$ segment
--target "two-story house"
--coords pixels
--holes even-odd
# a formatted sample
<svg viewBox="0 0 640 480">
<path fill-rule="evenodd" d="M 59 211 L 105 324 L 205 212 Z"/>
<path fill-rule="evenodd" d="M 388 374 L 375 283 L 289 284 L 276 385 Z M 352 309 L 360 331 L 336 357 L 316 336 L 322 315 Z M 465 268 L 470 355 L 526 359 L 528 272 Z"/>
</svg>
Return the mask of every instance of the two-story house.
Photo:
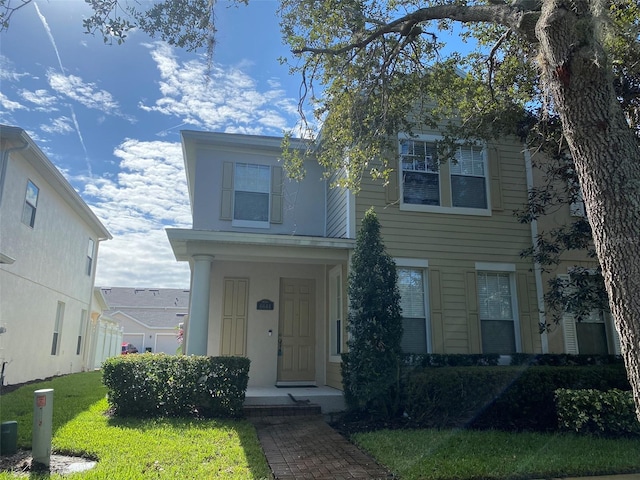
<svg viewBox="0 0 640 480">
<path fill-rule="evenodd" d="M 166 230 L 177 260 L 189 262 L 192 270 L 190 314 L 186 335 L 186 353 L 216 355 L 243 355 L 252 359 L 249 386 L 318 385 L 341 389 L 340 354 L 346 349 L 347 281 L 356 232 L 367 209 L 374 206 L 378 216 L 385 245 L 397 264 L 404 319 L 403 350 L 416 353 L 541 353 L 547 341 L 539 332 L 540 310 L 537 280 L 531 261 L 519 255 L 533 241 L 530 226 L 517 223 L 512 212 L 524 204 L 530 182 L 523 146 L 514 140 L 458 149 L 457 162 L 440 163 L 434 146 L 439 134 L 432 130 L 416 137 L 398 135 L 398 166 L 388 185 L 365 180 L 358 195 L 330 186 L 320 166 L 311 160 L 305 164 L 306 178 L 298 182 L 287 179 L 280 162 L 281 138 L 184 131 L 182 141 L 194 228 Z"/>
<path fill-rule="evenodd" d="M 90 315 L 99 242 L 112 238 L 108 231 L 69 183 L 23 129 L 2 125 L 0 129 L 0 332 L 0 362 L 3 366 L 5 381 L 12 384 L 57 375 L 77 372 L 93 367 L 94 359 L 90 357 Z"/>
</svg>

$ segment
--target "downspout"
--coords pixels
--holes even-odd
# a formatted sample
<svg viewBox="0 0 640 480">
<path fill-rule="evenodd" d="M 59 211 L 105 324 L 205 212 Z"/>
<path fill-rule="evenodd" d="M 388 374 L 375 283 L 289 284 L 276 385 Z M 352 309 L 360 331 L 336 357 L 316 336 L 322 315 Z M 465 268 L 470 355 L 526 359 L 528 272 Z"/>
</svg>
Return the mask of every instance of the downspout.
<svg viewBox="0 0 640 480">
<path fill-rule="evenodd" d="M 544 301 L 544 294 L 542 278 L 542 269 L 539 261 L 534 261 L 534 274 L 535 280 L 537 301 L 540 323 L 546 326 L 546 317 Z M 531 156 L 529 149 L 525 145 L 524 150 L 524 155 L 526 171 L 527 191 L 529 192 L 534 186 Z M 537 220 L 533 219 L 530 224 L 531 226 L 531 233 L 532 245 L 535 249 L 536 242 L 538 235 L 538 229 Z M 541 345 L 543 354 L 547 354 L 549 350 L 547 333 L 546 328 L 541 332 Z"/>
<path fill-rule="evenodd" d="M 17 147 L 9 148 L 5 150 L 2 150 L 2 154 L 0 156 L 0 204 L 1 206 L 3 196 L 5 179 L 6 175 L 7 166 L 9 158 L 10 153 L 25 150 L 29 148 L 29 143 L 25 141 L 23 145 Z"/>
</svg>

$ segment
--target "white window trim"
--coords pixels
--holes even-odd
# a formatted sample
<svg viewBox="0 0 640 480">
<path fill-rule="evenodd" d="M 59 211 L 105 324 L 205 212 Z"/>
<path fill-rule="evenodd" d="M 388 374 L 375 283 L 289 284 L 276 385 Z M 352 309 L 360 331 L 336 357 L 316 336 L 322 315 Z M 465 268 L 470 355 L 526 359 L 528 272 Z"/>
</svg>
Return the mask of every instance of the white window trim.
<svg viewBox="0 0 640 480">
<path fill-rule="evenodd" d="M 486 209 L 480 209 L 464 207 L 425 205 L 408 204 L 403 201 L 404 197 L 403 184 L 403 171 L 401 165 L 401 159 L 400 140 L 413 140 L 427 142 L 434 142 L 442 139 L 443 136 L 422 134 L 414 136 L 410 136 L 406 134 L 398 134 L 398 169 L 399 173 L 398 177 L 399 187 L 399 209 L 402 211 L 409 211 L 448 214 L 480 216 L 492 216 L 490 189 L 490 181 L 487 145 L 483 145 L 483 155 L 485 171 L 485 185 L 487 204 Z M 449 167 L 449 172 L 446 176 L 439 170 L 439 189 L 440 203 L 443 198 L 442 185 L 442 179 L 446 178 L 449 183 L 449 191 L 451 196 L 451 172 Z M 450 204 L 453 198 L 448 198 Z"/>
<path fill-rule="evenodd" d="M 271 198 L 272 194 L 271 190 L 272 172 L 270 166 L 259 163 L 237 162 L 233 164 L 233 174 L 234 178 L 232 196 L 233 201 L 232 212 L 232 227 L 269 229 L 271 225 Z M 235 180 L 236 170 L 239 165 L 255 165 L 261 167 L 269 167 L 269 183 L 267 207 L 267 211 L 268 217 L 267 221 L 261 221 L 243 220 L 235 219 L 235 201 L 237 189 Z"/>
<path fill-rule="evenodd" d="M 427 354 L 433 354 L 431 324 L 430 306 L 429 291 L 429 273 L 428 269 L 429 263 L 427 259 L 405 258 L 394 258 L 396 267 L 409 269 L 422 270 L 423 274 L 423 283 L 425 306 L 425 316 L 426 350 Z"/>
<path fill-rule="evenodd" d="M 345 321 L 345 311 L 343 307 L 344 285 L 342 282 L 343 277 L 342 272 L 342 266 L 338 265 L 329 271 L 329 290 L 330 294 L 329 321 L 329 362 L 336 363 L 340 363 L 342 360 L 341 355 L 336 355 L 332 354 L 333 348 L 333 343 L 336 339 L 334 336 L 335 334 L 333 322 L 333 309 L 335 298 L 333 298 L 333 281 L 336 277 L 340 279 L 340 285 L 343 290 L 341 293 L 340 305 L 338 307 L 341 313 L 340 317 L 341 323 L 341 346 L 344 344 L 342 336 L 344 331 Z"/>
<path fill-rule="evenodd" d="M 522 353 L 522 344 L 519 311 L 517 287 L 516 282 L 516 268 L 515 264 L 486 262 L 476 262 L 476 272 L 504 273 L 509 274 L 509 278 L 512 301 L 512 312 L 514 324 L 514 332 L 516 353 Z M 479 314 L 478 315 L 479 322 L 483 322 Z"/>
</svg>

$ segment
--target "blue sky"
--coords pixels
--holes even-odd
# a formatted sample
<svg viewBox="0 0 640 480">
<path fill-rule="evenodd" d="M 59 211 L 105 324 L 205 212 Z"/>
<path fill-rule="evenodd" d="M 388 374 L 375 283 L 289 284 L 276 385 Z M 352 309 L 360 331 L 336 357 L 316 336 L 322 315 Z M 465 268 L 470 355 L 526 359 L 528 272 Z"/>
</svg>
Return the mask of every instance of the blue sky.
<svg viewBox="0 0 640 480">
<path fill-rule="evenodd" d="M 217 7 L 217 42 L 210 82 L 206 82 L 206 58 L 204 54 L 189 53 L 152 40 L 140 32 L 134 32 L 123 45 L 105 45 L 101 37 L 83 33 L 82 19 L 91 13 L 82 0 L 37 0 L 14 14 L 9 31 L 0 34 L 0 123 L 24 128 L 50 159 L 63 173 L 109 230 L 114 238 L 100 244 L 96 286 L 189 288 L 189 265 L 175 261 L 164 228 L 169 227 L 190 228 L 191 222 L 179 135 L 181 129 L 191 129 L 267 135 L 277 135 L 298 124 L 297 103 L 299 79 L 289 76 L 287 67 L 279 64 L 278 58 L 289 53 L 281 42 L 275 0 L 252 0 L 248 6 L 231 7 L 220 1 Z"/>
</svg>

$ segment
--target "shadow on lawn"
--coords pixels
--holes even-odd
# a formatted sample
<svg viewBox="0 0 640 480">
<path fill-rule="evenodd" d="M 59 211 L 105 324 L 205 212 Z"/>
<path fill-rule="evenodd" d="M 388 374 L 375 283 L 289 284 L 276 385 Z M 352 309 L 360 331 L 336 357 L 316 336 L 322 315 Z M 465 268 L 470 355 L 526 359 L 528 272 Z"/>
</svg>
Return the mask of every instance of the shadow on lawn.
<svg viewBox="0 0 640 480">
<path fill-rule="evenodd" d="M 102 383 L 102 374 L 98 371 L 93 371 L 48 378 L 3 388 L 1 399 L 0 421 L 18 421 L 18 446 L 22 448 L 31 448 L 33 424 L 33 413 L 35 397 L 34 391 L 44 389 L 53 389 L 53 434 L 79 414 L 87 410 L 95 403 L 105 398 L 106 390 Z"/>
</svg>

